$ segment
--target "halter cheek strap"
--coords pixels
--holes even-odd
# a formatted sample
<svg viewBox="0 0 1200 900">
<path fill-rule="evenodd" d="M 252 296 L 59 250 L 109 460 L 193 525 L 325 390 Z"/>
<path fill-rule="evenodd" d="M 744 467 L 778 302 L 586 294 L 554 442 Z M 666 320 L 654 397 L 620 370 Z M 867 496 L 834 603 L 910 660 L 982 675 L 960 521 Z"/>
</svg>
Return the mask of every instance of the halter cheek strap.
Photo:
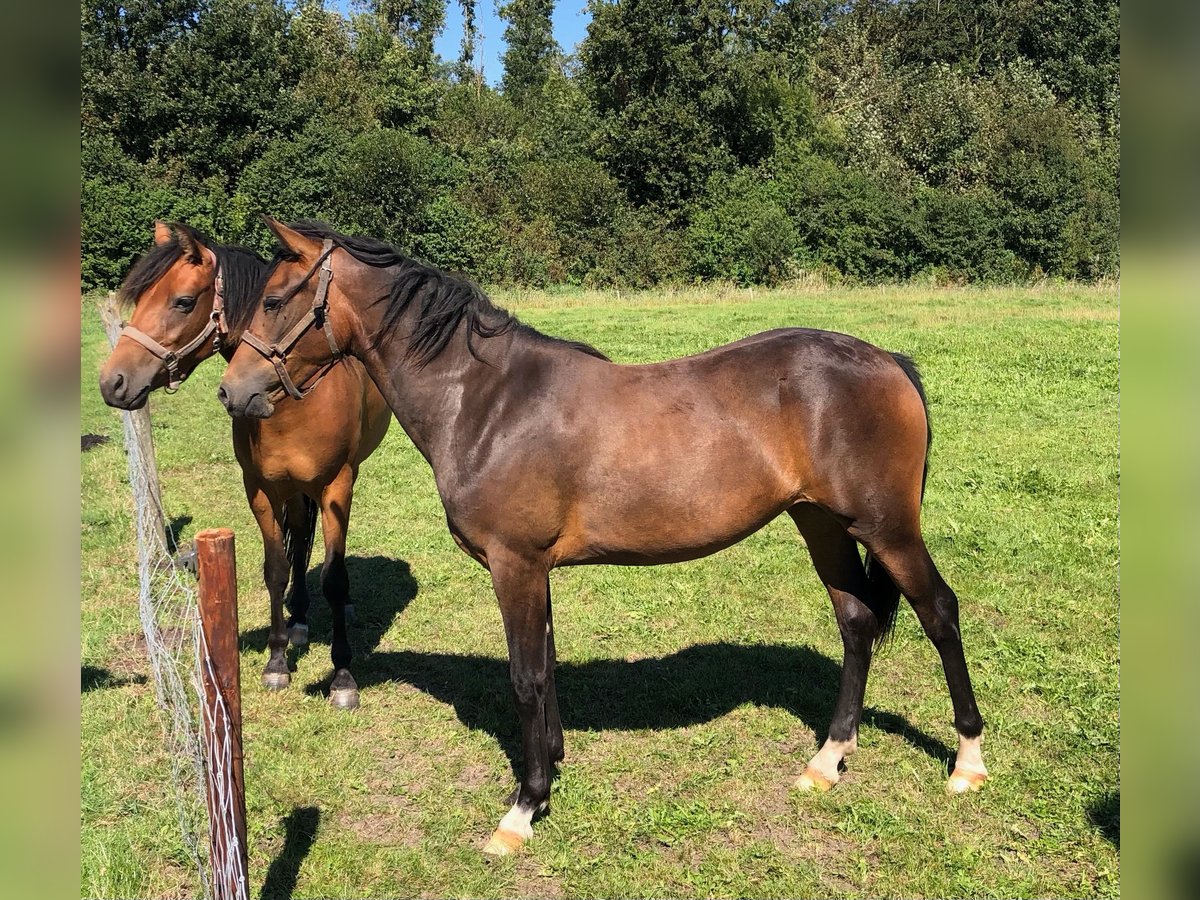
<svg viewBox="0 0 1200 900">
<path fill-rule="evenodd" d="M 161 361 L 168 374 L 168 384 L 166 391 L 173 394 L 190 374 L 179 369 L 180 361 L 186 358 L 212 338 L 214 346 L 214 351 L 219 349 L 220 342 L 229 332 L 224 318 L 223 279 L 219 267 L 214 284 L 214 298 L 212 311 L 204 329 L 191 341 L 183 347 L 177 350 L 170 349 L 131 324 L 123 325 L 122 334 L 138 343 Z"/>
<path fill-rule="evenodd" d="M 328 313 L 328 289 L 332 278 L 331 257 L 333 250 L 333 241 L 328 239 L 323 244 L 321 255 L 297 287 L 296 291 L 310 280 L 319 267 L 320 273 L 312 306 L 298 322 L 279 340 L 269 344 L 248 330 L 242 334 L 242 341 L 257 351 L 273 365 L 284 389 L 291 398 L 298 400 L 303 399 L 343 356 L 336 341 Z M 317 324 L 323 329 L 330 351 L 331 359 L 306 382 L 304 388 L 297 387 L 286 367 L 287 355 L 308 331 Z"/>
</svg>

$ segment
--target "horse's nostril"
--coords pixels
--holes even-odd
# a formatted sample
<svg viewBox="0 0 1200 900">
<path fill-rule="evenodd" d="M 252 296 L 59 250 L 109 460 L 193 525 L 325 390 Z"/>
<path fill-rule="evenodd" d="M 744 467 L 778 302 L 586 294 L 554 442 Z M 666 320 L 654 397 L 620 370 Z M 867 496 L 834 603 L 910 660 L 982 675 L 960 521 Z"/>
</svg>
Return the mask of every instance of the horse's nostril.
<svg viewBox="0 0 1200 900">
<path fill-rule="evenodd" d="M 112 390 L 114 395 L 118 398 L 123 398 L 125 391 L 125 381 L 124 377 L 121 373 L 117 373 L 112 383 Z"/>
<path fill-rule="evenodd" d="M 230 409 L 230 399 L 227 391 L 223 384 L 218 389 L 218 399 L 227 410 Z"/>
</svg>

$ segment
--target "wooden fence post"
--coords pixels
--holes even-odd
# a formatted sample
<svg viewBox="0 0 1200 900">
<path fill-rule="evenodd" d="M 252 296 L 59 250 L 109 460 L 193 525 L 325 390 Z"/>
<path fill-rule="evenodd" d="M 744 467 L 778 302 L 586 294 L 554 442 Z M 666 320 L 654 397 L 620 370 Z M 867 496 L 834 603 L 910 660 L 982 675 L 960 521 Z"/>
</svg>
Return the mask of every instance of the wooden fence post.
<svg viewBox="0 0 1200 900">
<path fill-rule="evenodd" d="M 165 552 L 174 550 L 167 544 L 165 520 L 161 498 L 158 473 L 153 445 L 149 407 L 148 403 L 139 410 L 122 411 L 136 441 L 151 501 L 145 508 L 146 523 L 150 534 L 156 535 Z M 104 302 L 100 304 L 100 313 L 111 348 L 115 346 L 120 337 L 122 324 L 114 293 L 110 292 Z"/>
<path fill-rule="evenodd" d="M 248 896 L 248 870 L 243 759 L 235 548 L 234 533 L 228 528 L 202 530 L 195 536 L 199 581 L 199 605 L 205 652 L 201 661 L 205 698 L 203 714 L 204 742 L 208 751 L 207 792 L 210 826 L 210 858 L 214 896 L 219 900 L 245 900 Z"/>
</svg>

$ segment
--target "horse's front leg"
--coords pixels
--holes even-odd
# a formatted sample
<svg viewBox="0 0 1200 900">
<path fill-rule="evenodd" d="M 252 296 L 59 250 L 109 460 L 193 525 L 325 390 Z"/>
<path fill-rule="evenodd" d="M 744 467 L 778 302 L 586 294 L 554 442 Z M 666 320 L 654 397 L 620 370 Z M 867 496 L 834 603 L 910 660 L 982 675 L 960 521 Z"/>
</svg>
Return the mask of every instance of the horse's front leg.
<svg viewBox="0 0 1200 900">
<path fill-rule="evenodd" d="M 290 676 L 286 655 L 288 636 L 283 603 L 288 580 L 289 567 L 281 524 L 283 513 L 282 505 L 273 502 L 260 485 L 248 477 L 244 481 L 249 504 L 262 533 L 264 548 L 264 577 L 270 600 L 271 625 L 268 638 L 269 658 L 262 676 L 263 686 L 271 690 L 279 690 L 289 686 Z"/>
<path fill-rule="evenodd" d="M 489 554 L 489 565 L 503 620 L 508 644 L 512 690 L 521 725 L 524 769 L 514 805 L 506 814 L 484 848 L 485 853 L 500 856 L 515 851 L 532 836 L 532 817 L 547 806 L 550 791 L 551 759 L 547 730 L 547 697 L 550 681 L 548 627 L 548 571 L 545 565 L 506 554 Z"/>
<path fill-rule="evenodd" d="M 307 620 L 310 603 L 310 598 L 307 587 L 307 573 L 316 523 L 315 518 L 315 504 L 302 493 L 298 493 L 287 501 L 285 506 L 284 527 L 285 550 L 287 554 L 291 571 L 290 586 L 285 606 L 291 615 L 286 621 L 289 640 L 294 647 L 308 644 L 309 626 Z"/>
<path fill-rule="evenodd" d="M 330 704 L 339 709 L 356 709 L 360 702 L 358 686 L 350 671 L 352 652 L 347 633 L 346 612 L 349 602 L 349 578 L 345 560 L 347 531 L 356 472 L 348 465 L 323 491 L 321 503 L 322 528 L 325 544 L 325 558 L 322 575 L 322 588 L 331 609 L 333 628 L 331 651 L 334 675 L 329 694 Z"/>
</svg>

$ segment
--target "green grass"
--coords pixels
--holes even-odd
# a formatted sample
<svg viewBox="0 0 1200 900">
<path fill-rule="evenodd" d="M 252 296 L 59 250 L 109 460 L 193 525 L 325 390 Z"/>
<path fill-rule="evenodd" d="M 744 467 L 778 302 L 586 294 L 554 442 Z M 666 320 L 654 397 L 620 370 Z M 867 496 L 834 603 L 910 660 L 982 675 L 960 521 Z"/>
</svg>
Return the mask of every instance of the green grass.
<svg viewBox="0 0 1200 900">
<path fill-rule="evenodd" d="M 786 516 L 730 550 L 698 562 L 654 568 L 589 567 L 553 573 L 566 755 L 548 815 L 521 856 L 490 865 L 477 850 L 504 811 L 518 729 L 509 700 L 501 623 L 486 573 L 454 547 L 428 469 L 397 425 L 362 471 L 348 540 L 358 617 L 352 633 L 363 706 L 351 716 L 330 709 L 316 690 L 329 673 L 327 609 L 316 595 L 311 649 L 298 654 L 291 690 L 271 695 L 258 688 L 268 614 L 257 531 L 244 501 L 225 414 L 214 397 L 221 364 L 203 367 L 177 395 L 152 401 L 164 501 L 171 515 L 192 517 L 184 537 L 203 527 L 231 525 L 238 537 L 251 888 L 254 895 L 294 896 L 1115 896 L 1119 891 L 1118 305 L 1115 290 L 1068 285 L 1023 289 L 814 289 L 801 292 L 692 291 L 674 295 L 502 295 L 498 298 L 544 331 L 595 343 L 619 361 L 648 361 L 683 355 L 772 327 L 797 324 L 845 331 L 917 357 L 930 395 L 935 436 L 924 521 L 930 549 L 961 599 L 964 640 L 987 730 L 984 747 L 992 779 L 979 795 L 948 798 L 942 788 L 954 735 L 941 667 L 910 609 L 902 609 L 894 642 L 873 663 L 860 745 L 841 784 L 828 796 L 797 796 L 789 787 L 817 746 L 831 710 L 842 649 L 828 601 Z M 114 437 L 82 458 L 81 664 L 105 670 L 82 698 L 82 895 L 172 895 L 189 891 L 189 874 L 177 838 L 144 660 L 131 648 L 137 626 L 133 538 L 118 413 L 104 407 L 93 384 L 107 344 L 88 302 L 84 302 L 81 429 Z"/>
</svg>

